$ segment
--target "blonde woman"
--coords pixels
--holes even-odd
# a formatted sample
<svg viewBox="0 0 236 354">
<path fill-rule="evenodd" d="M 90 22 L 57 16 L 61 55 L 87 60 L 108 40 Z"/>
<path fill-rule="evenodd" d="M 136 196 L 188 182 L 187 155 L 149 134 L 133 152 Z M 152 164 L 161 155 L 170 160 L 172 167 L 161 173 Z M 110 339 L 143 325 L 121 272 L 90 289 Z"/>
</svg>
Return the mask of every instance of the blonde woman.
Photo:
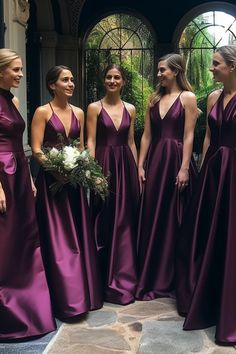
<svg viewBox="0 0 236 354">
<path fill-rule="evenodd" d="M 196 98 L 185 75 L 185 68 L 182 56 L 178 54 L 169 54 L 159 59 L 157 73 L 159 81 L 157 90 L 150 99 L 146 116 L 144 132 L 141 141 L 141 146 L 138 164 L 139 178 L 142 194 L 138 233 L 138 269 L 139 279 L 136 296 L 140 300 L 150 300 L 159 297 L 175 297 L 175 286 L 174 279 L 176 244 L 184 210 L 187 205 L 192 190 L 193 180 L 196 173 L 192 156 L 192 150 L 195 126 L 198 113 Z"/>
<path fill-rule="evenodd" d="M 20 101 L 10 92 L 10 88 L 18 88 L 22 77 L 22 61 L 19 55 L 10 49 L 2 48 L 0 52 L 0 168 L 0 286 L 0 340 L 22 338 L 40 335 L 54 330 L 55 326 L 45 274 L 40 251 L 38 230 L 36 221 L 34 196 L 36 191 L 29 172 L 28 163 L 23 150 L 22 141 L 22 135 L 25 127 L 25 123 L 18 110 Z"/>
</svg>

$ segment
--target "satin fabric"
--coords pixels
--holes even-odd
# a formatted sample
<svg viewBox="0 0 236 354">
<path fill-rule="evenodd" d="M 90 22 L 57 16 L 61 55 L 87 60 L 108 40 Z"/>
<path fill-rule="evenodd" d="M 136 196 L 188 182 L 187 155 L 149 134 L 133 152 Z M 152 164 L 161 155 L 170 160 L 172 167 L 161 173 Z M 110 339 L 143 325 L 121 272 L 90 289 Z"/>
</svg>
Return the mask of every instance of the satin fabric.
<svg viewBox="0 0 236 354">
<path fill-rule="evenodd" d="M 67 185 L 54 196 L 49 189 L 50 184 L 55 181 L 53 176 L 41 168 L 36 180 L 37 194 L 37 200 L 36 207 L 40 232 L 43 258 L 53 304 L 54 313 L 57 317 L 62 319 L 78 315 L 102 307 L 102 299 L 100 273 L 98 264 L 97 253 L 91 222 L 86 192 L 83 188 L 79 188 L 75 189 Z M 79 123 L 72 110 L 71 127 L 67 138 L 64 127 L 58 116 L 53 111 L 51 117 L 46 126 L 43 145 L 47 147 L 55 147 L 62 143 L 67 144 L 73 139 L 79 138 L 80 130 Z"/>
<path fill-rule="evenodd" d="M 184 329 L 198 329 L 216 325 L 215 341 L 224 344 L 236 344 L 236 287 L 234 271 L 236 264 L 236 239 L 235 235 L 236 225 L 236 130 L 236 95 L 232 97 L 224 110 L 223 103 L 223 92 L 209 113 L 208 122 L 211 133 L 211 140 L 201 172 L 196 195 L 187 216 L 184 224 L 181 238 L 177 268 L 178 293 L 177 291 L 178 308 L 180 312 L 187 314 L 184 324 Z"/>
<path fill-rule="evenodd" d="M 111 118 L 104 108 L 102 108 L 97 120 L 96 151 L 96 158 L 102 166 L 105 175 L 110 174 L 109 181 L 109 195 L 104 203 L 96 197 L 92 202 L 94 220 L 95 236 L 101 264 L 103 277 L 104 296 L 105 300 L 112 303 L 127 304 L 134 301 L 137 280 L 136 275 L 136 227 L 139 192 L 137 169 L 134 158 L 128 144 L 128 136 L 131 120 L 130 116 L 124 105 L 122 120 L 119 129 L 116 128 Z"/>
<path fill-rule="evenodd" d="M 25 124 L 20 114 L 12 102 L 13 95 L 8 91 L 0 89 L 0 178 L 6 197 L 7 213 L 0 213 L 0 340 L 23 338 L 40 335 L 55 330 L 55 323 L 52 312 L 49 293 L 42 260 L 39 242 L 39 237 L 35 212 L 35 202 L 31 187 L 28 163 L 23 150 L 22 139 Z"/>
<path fill-rule="evenodd" d="M 175 267 L 176 245 L 178 241 L 179 228 L 192 191 L 197 172 L 194 161 L 191 162 L 189 172 L 189 186 L 181 193 L 175 184 L 176 178 L 181 166 L 183 146 L 183 139 L 185 119 L 185 112 L 180 100 L 180 96 L 178 96 L 164 117 L 161 118 L 159 110 L 159 101 L 150 109 L 150 116 L 152 140 L 148 153 L 146 161 L 145 172 L 146 179 L 143 190 L 139 217 L 138 236 L 138 270 L 139 280 L 137 288 L 136 297 L 139 300 L 151 300 L 160 297 L 175 297 Z"/>
</svg>

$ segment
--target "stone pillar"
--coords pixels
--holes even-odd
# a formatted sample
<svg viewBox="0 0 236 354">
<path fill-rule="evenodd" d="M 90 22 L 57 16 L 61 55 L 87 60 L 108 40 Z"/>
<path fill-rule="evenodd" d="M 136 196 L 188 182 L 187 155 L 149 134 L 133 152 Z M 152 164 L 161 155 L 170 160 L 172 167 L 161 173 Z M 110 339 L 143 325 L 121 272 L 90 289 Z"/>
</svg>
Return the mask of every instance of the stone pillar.
<svg viewBox="0 0 236 354">
<path fill-rule="evenodd" d="M 49 100 L 50 100 L 50 96 L 46 88 L 45 81 L 45 76 L 47 72 L 52 66 L 56 65 L 56 48 L 58 40 L 58 36 L 56 32 L 54 31 L 40 31 L 41 52 L 40 65 L 40 69 L 41 73 L 40 77 L 41 97 L 41 104 L 43 104 Z"/>
<path fill-rule="evenodd" d="M 79 58 L 78 54 L 79 50 L 79 41 L 77 37 L 66 35 L 58 37 L 58 43 L 56 51 L 56 65 L 64 65 L 68 66 L 71 70 L 74 77 L 75 83 L 75 89 L 73 97 L 71 99 L 71 103 L 77 106 L 81 107 L 82 101 L 82 97 L 79 97 L 79 91 L 81 92 L 81 66 L 79 62 Z"/>
<path fill-rule="evenodd" d="M 14 94 L 19 98 L 20 102 L 20 111 L 26 123 L 26 127 L 23 138 L 23 142 L 26 153 L 30 152 L 30 148 L 28 144 L 28 135 L 27 112 L 26 82 L 26 50 L 25 41 L 26 35 L 25 35 L 27 23 L 29 16 L 29 5 L 28 0 L 4 0 L 4 21 L 6 26 L 5 37 L 5 47 L 16 51 L 21 56 L 23 64 L 23 68 L 24 76 L 21 80 L 20 88 L 16 89 L 13 89 L 12 92 Z"/>
</svg>

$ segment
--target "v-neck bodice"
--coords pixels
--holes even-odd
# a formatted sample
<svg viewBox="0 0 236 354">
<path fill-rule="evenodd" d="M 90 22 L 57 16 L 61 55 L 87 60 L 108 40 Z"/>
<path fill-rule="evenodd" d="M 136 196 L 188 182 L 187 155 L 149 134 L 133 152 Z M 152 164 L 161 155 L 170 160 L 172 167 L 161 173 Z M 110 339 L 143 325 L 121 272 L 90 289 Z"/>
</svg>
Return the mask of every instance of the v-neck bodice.
<svg viewBox="0 0 236 354">
<path fill-rule="evenodd" d="M 99 115 L 97 119 L 97 132 L 96 145 L 104 146 L 109 145 L 127 145 L 128 141 L 128 136 L 131 120 L 129 113 L 124 105 L 122 119 L 120 125 L 118 129 L 115 127 L 114 123 L 111 118 L 107 111 L 102 107 Z"/>
<path fill-rule="evenodd" d="M 44 146 L 52 147 L 60 143 L 60 137 L 63 137 L 64 144 L 69 142 L 69 140 L 78 139 L 80 135 L 80 126 L 78 121 L 73 111 L 72 109 L 72 111 L 71 124 L 68 136 L 66 134 L 65 128 L 63 124 L 60 119 L 55 112 L 52 112 L 52 114 L 46 125 L 44 137 L 44 143 L 43 141 Z"/>
<path fill-rule="evenodd" d="M 150 108 L 150 116 L 152 136 L 152 140 L 170 139 L 174 139 L 181 142 L 183 141 L 184 128 L 185 118 L 185 111 L 180 99 L 180 96 L 178 96 L 169 109 L 163 118 L 161 118 L 159 109 L 160 101 L 157 102 L 154 106 Z"/>
<path fill-rule="evenodd" d="M 236 94 L 232 97 L 224 108 L 223 95 L 223 90 L 218 99 L 212 108 L 208 116 L 208 122 L 211 133 L 211 145 L 216 147 L 221 146 L 227 146 L 235 148 L 236 146 Z"/>
</svg>

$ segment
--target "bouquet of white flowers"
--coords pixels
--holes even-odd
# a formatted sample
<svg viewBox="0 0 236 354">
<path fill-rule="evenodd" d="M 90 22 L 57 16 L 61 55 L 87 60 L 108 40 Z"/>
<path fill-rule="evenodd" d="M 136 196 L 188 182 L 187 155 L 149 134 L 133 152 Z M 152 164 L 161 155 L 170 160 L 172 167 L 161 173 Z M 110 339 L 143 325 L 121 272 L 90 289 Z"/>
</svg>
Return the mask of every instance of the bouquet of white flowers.
<svg viewBox="0 0 236 354">
<path fill-rule="evenodd" d="M 95 194 L 99 194 L 103 200 L 108 194 L 108 175 L 106 178 L 104 175 L 101 167 L 98 163 L 90 154 L 88 148 L 81 151 L 78 149 L 79 143 L 76 139 L 68 145 L 63 145 L 61 144 L 57 147 L 47 148 L 43 148 L 44 158 L 43 160 L 41 159 L 43 166 L 45 170 L 51 172 L 54 176 L 58 177 L 54 183 L 49 186 L 53 194 L 62 189 L 64 185 L 69 184 L 76 188 L 78 185 L 84 188 L 93 190 Z"/>
</svg>

